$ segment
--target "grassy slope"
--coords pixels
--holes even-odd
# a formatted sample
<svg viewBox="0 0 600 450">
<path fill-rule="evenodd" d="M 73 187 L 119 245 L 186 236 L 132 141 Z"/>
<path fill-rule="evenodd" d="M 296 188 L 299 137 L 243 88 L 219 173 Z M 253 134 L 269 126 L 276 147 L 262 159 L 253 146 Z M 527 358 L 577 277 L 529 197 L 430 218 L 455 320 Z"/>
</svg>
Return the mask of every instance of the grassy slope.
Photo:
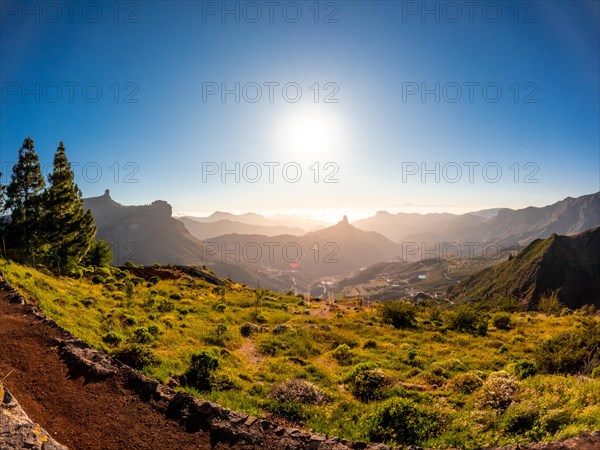
<svg viewBox="0 0 600 450">
<path fill-rule="evenodd" d="M 537 343 L 555 333 L 579 327 L 576 316 L 548 317 L 532 313 L 511 315 L 515 326 L 506 332 L 491 327 L 487 336 L 479 337 L 452 331 L 429 320 L 430 311 L 424 310 L 418 316 L 419 327 L 404 332 L 381 323 L 377 309 L 363 310 L 350 301 L 331 306 L 316 301 L 307 306 L 297 297 L 271 294 L 257 307 L 254 291 L 234 283 L 227 287 L 223 296 L 212 286 L 200 280 L 187 278 L 160 282 L 154 286 L 141 283 L 130 299 L 118 284 L 92 284 L 89 279 L 54 278 L 36 270 L 0 260 L 0 269 L 11 284 L 36 301 L 42 310 L 65 328 L 94 346 L 110 352 L 113 348 L 102 342 L 102 336 L 109 331 L 117 332 L 126 341 L 132 339 L 135 328 L 157 325 L 161 331 L 151 344 L 160 361 L 158 366 L 144 369 L 148 375 L 165 382 L 171 376 L 184 372 L 194 351 L 212 346 L 221 354 L 220 374 L 230 376 L 238 389 L 198 394 L 234 409 L 262 416 L 269 405 L 268 392 L 276 382 L 290 378 L 304 378 L 324 389 L 332 399 L 326 406 L 305 406 L 306 426 L 314 430 L 352 439 L 366 440 L 365 422 L 380 402 L 361 403 L 344 388 L 342 380 L 356 363 L 372 362 L 382 368 L 394 385 L 387 390 L 386 396 L 405 396 L 447 415 L 445 430 L 439 437 L 422 443 L 431 446 L 475 446 L 527 442 L 533 437 L 506 432 L 501 414 L 478 406 L 478 392 L 466 395 L 439 388 L 424 392 L 406 389 L 398 383 L 435 384 L 467 371 L 482 371 L 484 376 L 522 359 L 532 360 L 531 354 Z M 540 433 L 536 438 L 550 440 L 600 428 L 600 379 L 537 375 L 521 381 L 516 402 L 567 418 L 555 433 Z M 344 342 L 352 348 L 353 366 L 340 366 L 332 355 L 334 349 Z M 240 324 L 262 320 L 265 331 L 244 339 L 239 332 Z M 158 307 L 166 301 L 173 302 L 174 310 L 162 313 Z M 272 333 L 274 326 L 286 324 L 290 329 L 280 334 Z M 226 324 L 227 331 L 220 337 L 216 330 L 219 323 Z M 378 347 L 363 349 L 366 340 L 375 340 Z M 180 294 L 181 300 L 170 299 L 171 294 Z M 409 361 L 409 349 L 417 355 Z"/>
</svg>

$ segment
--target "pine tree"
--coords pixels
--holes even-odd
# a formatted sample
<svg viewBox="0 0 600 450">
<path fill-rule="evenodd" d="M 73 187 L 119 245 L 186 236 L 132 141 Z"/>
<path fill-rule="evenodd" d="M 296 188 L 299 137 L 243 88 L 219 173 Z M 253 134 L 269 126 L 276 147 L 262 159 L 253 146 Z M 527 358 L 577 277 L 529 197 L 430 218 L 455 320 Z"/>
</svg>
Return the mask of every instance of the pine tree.
<svg viewBox="0 0 600 450">
<path fill-rule="evenodd" d="M 96 227 L 90 209 L 85 213 L 81 193 L 74 179 L 74 175 L 66 155 L 64 145 L 61 140 L 57 149 L 53 162 L 53 172 L 49 177 L 50 186 L 46 196 L 46 209 L 45 232 L 47 242 L 49 247 L 47 255 L 51 264 L 60 270 L 68 270 L 79 263 L 93 246 L 96 232 Z"/>
<path fill-rule="evenodd" d="M 12 248 L 29 253 L 33 256 L 41 251 L 42 237 L 40 232 L 43 213 L 43 205 L 42 200 L 45 184 L 37 155 L 34 148 L 34 141 L 28 136 L 19 150 L 18 162 L 13 168 L 10 184 L 6 188 L 6 198 L 5 208 L 11 212 L 10 222 L 8 226 L 8 240 Z"/>
<path fill-rule="evenodd" d="M 3 175 L 0 171 L 0 220 L 1 220 L 5 210 L 4 208 L 5 206 L 5 187 L 2 183 L 2 177 Z"/>
</svg>

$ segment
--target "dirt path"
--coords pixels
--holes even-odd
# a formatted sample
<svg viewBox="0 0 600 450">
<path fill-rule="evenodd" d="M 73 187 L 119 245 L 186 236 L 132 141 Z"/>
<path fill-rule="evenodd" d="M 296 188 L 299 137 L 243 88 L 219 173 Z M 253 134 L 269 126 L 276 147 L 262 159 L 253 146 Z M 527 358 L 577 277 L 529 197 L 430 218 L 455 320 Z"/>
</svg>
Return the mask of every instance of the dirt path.
<svg viewBox="0 0 600 450">
<path fill-rule="evenodd" d="M 5 292 L 0 292 L 0 375 L 13 371 L 4 383 L 10 389 L 31 419 L 41 425 L 58 441 L 73 450 L 118 449 L 155 449 L 211 449 L 208 434 L 202 432 L 188 433 L 175 422 L 167 419 L 123 386 L 117 376 L 101 382 L 88 382 L 82 377 L 72 378 L 54 343 L 54 339 L 59 337 L 59 331 L 43 324 L 30 315 L 25 314 L 26 310 L 23 306 L 8 303 Z"/>
</svg>

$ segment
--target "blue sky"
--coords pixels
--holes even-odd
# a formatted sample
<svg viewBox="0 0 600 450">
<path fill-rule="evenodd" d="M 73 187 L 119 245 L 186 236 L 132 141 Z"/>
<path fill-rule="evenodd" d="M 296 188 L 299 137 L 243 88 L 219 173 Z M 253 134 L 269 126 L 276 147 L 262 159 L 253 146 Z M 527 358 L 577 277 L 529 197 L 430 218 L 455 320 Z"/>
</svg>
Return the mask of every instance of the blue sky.
<svg viewBox="0 0 600 450">
<path fill-rule="evenodd" d="M 2 86 L 0 129 L 0 170 L 7 172 L 25 136 L 33 136 L 43 164 L 50 162 L 59 140 L 63 140 L 84 196 L 96 196 L 109 188 L 114 199 L 125 204 L 144 204 L 160 198 L 169 201 L 176 211 L 320 211 L 325 218 L 347 212 L 351 219 L 379 210 L 422 212 L 437 211 L 461 212 L 495 206 L 516 207 L 550 204 L 563 198 L 591 193 L 600 190 L 600 106 L 599 2 L 480 2 L 471 10 L 462 2 L 380 2 L 376 1 L 280 2 L 270 8 L 266 2 L 115 2 L 3 2 L 0 26 L 0 75 Z M 221 88 L 231 91 L 222 98 Z"/>
</svg>

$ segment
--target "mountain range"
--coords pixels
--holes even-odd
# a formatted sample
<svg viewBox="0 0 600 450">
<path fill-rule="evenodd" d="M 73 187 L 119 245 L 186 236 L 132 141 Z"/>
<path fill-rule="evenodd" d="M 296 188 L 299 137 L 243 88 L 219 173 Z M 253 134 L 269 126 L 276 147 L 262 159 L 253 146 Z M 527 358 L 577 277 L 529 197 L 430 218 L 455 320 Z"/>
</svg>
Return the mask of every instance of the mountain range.
<svg viewBox="0 0 600 450">
<path fill-rule="evenodd" d="M 569 197 L 550 205 L 542 207 L 531 207 L 515 210 L 507 208 L 493 209 L 459 215 L 446 213 L 436 214 L 411 214 L 403 213 L 393 214 L 383 211 L 378 212 L 375 216 L 354 222 L 355 226 L 364 230 L 375 231 L 398 243 L 407 242 L 459 242 L 496 243 L 501 246 L 526 245 L 534 239 L 549 237 L 552 233 L 568 235 L 578 233 L 590 228 L 600 225 L 600 192 L 575 198 Z"/>
<path fill-rule="evenodd" d="M 542 208 L 533 207 L 517 210 L 502 208 L 460 215 L 446 214 L 391 214 L 383 211 L 370 218 L 349 223 L 346 217 L 335 225 L 303 233 L 305 227 L 320 227 L 319 222 L 304 220 L 295 228 L 287 215 L 269 218 L 253 213 L 238 215 L 221 212 L 202 218 L 195 217 L 173 218 L 171 205 L 159 199 L 150 205 L 124 206 L 114 201 L 107 190 L 104 195 L 84 200 L 85 207 L 92 210 L 98 229 L 98 237 L 111 242 L 115 259 L 114 264 L 120 265 L 129 260 L 139 264 L 165 263 L 207 265 L 220 275 L 254 286 L 259 285 L 281 291 L 291 289 L 322 292 L 322 286 L 317 288 L 322 278 L 343 276 L 380 262 L 418 262 L 429 258 L 488 256 L 494 262 L 538 238 L 548 238 L 552 233 L 569 235 L 600 225 L 600 193 L 566 199 Z M 478 254 L 467 254 L 464 248 L 456 249 L 466 243 L 478 243 Z M 481 249 L 491 243 L 501 248 L 492 247 L 494 255 L 484 255 Z"/>
</svg>

